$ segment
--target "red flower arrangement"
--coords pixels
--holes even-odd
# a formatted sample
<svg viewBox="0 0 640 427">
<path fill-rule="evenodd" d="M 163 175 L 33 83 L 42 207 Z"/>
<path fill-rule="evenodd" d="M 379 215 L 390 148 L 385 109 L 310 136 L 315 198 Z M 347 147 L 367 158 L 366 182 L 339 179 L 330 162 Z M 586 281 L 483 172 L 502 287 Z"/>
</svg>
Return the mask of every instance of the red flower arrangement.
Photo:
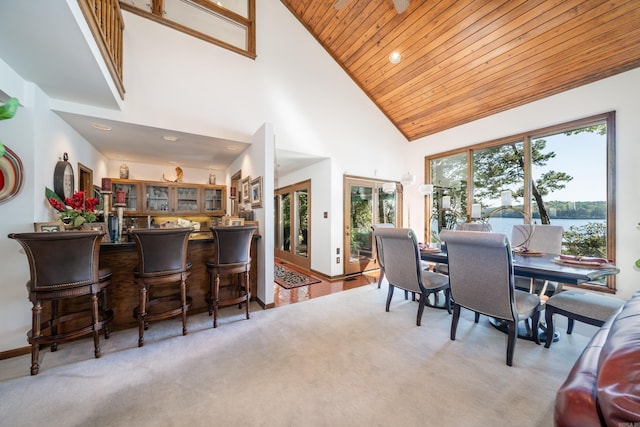
<svg viewBox="0 0 640 427">
<path fill-rule="evenodd" d="M 86 191 L 79 191 L 73 194 L 72 198 L 65 198 L 64 201 L 51 189 L 45 188 L 45 194 L 49 204 L 59 212 L 60 219 L 69 224 L 77 227 L 86 222 L 95 222 L 97 219 L 94 209 L 98 203 L 98 198 L 86 198 Z"/>
</svg>

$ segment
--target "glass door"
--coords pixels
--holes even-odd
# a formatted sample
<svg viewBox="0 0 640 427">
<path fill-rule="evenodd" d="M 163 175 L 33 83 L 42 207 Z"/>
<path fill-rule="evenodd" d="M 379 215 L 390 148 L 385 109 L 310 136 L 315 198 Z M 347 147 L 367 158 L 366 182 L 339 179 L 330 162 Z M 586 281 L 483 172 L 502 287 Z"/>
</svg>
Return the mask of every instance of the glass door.
<svg viewBox="0 0 640 427">
<path fill-rule="evenodd" d="M 275 226 L 276 234 L 274 254 L 277 257 L 310 270 L 310 181 L 306 181 L 276 190 L 274 198 L 275 214 Z"/>
<path fill-rule="evenodd" d="M 390 223 L 396 226 L 401 225 L 398 221 L 402 214 L 401 210 L 402 194 L 397 183 L 393 191 L 384 191 L 383 182 L 361 178 L 345 177 L 344 188 L 345 209 L 344 214 L 344 254 L 344 273 L 348 275 L 378 268 L 371 226 L 378 223 Z"/>
</svg>

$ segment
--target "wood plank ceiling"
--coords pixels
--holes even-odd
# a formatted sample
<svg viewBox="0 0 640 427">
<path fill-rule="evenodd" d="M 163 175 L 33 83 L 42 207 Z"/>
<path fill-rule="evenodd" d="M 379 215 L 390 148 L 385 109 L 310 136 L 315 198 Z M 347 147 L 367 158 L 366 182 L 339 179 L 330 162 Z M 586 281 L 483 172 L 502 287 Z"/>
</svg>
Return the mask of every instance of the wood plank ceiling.
<svg viewBox="0 0 640 427">
<path fill-rule="evenodd" d="M 640 0 L 603 1 L 599 0 L 466 0 L 412 0 L 408 9 L 398 16 L 391 0 L 351 0 L 341 11 L 334 8 L 334 0 L 281 0 L 409 141 L 509 109 L 640 66 Z M 401 53 L 402 61 L 394 66 L 388 58 L 393 50 Z"/>
</svg>

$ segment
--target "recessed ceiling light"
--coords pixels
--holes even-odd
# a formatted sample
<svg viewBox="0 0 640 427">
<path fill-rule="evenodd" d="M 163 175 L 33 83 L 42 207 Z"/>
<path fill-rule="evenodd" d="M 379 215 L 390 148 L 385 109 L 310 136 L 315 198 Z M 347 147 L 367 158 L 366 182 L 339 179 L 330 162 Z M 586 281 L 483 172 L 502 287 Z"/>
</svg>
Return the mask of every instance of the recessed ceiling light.
<svg viewBox="0 0 640 427">
<path fill-rule="evenodd" d="M 96 129 L 104 131 L 109 131 L 113 129 L 109 126 L 104 124 L 94 123 L 91 125 Z"/>
<path fill-rule="evenodd" d="M 393 51 L 389 56 L 389 61 L 394 64 L 398 64 L 401 60 L 402 58 L 400 53 L 396 51 Z"/>
<path fill-rule="evenodd" d="M 178 137 L 169 135 L 165 135 L 164 137 L 163 135 L 163 139 L 170 142 L 174 142 L 178 140 Z"/>
</svg>

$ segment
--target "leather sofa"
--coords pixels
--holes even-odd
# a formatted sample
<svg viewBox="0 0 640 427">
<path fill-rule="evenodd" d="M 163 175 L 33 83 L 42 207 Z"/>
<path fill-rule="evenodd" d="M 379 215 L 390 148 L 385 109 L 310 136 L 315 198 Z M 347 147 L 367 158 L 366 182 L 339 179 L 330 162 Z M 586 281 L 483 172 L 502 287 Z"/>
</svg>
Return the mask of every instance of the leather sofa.
<svg viewBox="0 0 640 427">
<path fill-rule="evenodd" d="M 593 337 L 574 365 L 566 380 L 557 393 L 555 401 L 554 416 L 555 425 L 560 427 L 615 426 L 640 426 L 640 290 L 607 321 Z"/>
</svg>

